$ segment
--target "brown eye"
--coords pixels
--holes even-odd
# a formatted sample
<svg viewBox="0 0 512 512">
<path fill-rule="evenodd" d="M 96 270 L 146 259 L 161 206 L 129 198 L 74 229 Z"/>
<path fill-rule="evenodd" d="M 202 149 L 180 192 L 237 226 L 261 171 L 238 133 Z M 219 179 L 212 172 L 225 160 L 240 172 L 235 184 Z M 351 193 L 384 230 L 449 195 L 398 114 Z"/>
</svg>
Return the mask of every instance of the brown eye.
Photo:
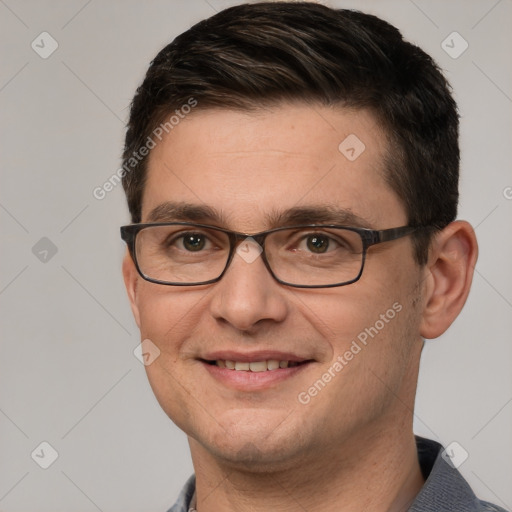
<svg viewBox="0 0 512 512">
<path fill-rule="evenodd" d="M 308 249 L 312 252 L 321 254 L 326 252 L 329 247 L 329 238 L 324 236 L 316 235 L 312 235 L 307 238 L 306 244 Z"/>
<path fill-rule="evenodd" d="M 201 250 L 204 248 L 206 241 L 204 236 L 200 234 L 194 234 L 193 233 L 182 236 L 182 243 L 184 248 L 188 251 L 192 251 L 196 252 Z"/>
</svg>

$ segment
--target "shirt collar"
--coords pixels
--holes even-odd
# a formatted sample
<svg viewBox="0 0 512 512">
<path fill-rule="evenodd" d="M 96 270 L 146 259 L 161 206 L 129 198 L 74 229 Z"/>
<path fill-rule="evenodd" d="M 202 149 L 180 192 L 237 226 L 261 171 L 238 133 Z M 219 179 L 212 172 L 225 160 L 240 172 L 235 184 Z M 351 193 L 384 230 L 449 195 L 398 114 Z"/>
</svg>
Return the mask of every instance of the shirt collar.
<svg viewBox="0 0 512 512">
<path fill-rule="evenodd" d="M 424 512 L 430 510 L 462 510 L 470 512 L 478 509 L 479 501 L 466 481 L 450 461 L 450 457 L 443 457 L 443 447 L 435 441 L 416 436 L 416 441 L 419 462 L 425 481 L 424 485 L 411 506 L 408 512 Z"/>
</svg>

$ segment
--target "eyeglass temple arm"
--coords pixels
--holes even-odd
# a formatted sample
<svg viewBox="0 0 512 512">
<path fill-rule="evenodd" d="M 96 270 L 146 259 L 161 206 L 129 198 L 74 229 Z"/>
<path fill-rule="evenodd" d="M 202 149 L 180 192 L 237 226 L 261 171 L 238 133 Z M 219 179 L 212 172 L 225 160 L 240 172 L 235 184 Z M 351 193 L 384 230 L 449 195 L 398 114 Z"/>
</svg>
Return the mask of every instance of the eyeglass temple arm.
<svg viewBox="0 0 512 512">
<path fill-rule="evenodd" d="M 413 226 L 402 226 L 404 227 L 393 228 L 377 231 L 373 231 L 371 239 L 370 244 L 371 245 L 378 243 L 390 241 L 406 236 L 418 230 L 420 228 Z"/>
</svg>

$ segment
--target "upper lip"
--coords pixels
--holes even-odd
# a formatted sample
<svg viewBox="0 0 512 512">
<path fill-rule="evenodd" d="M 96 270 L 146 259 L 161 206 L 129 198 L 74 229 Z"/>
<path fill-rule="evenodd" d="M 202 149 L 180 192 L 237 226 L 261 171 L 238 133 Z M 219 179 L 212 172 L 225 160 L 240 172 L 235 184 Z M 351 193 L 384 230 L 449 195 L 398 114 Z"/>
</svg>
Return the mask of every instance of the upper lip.
<svg viewBox="0 0 512 512">
<path fill-rule="evenodd" d="M 311 361 L 312 358 L 302 356 L 289 352 L 285 352 L 272 350 L 245 352 L 224 350 L 207 353 L 200 358 L 207 361 L 226 360 L 240 362 L 256 362 L 270 360 L 287 361 L 298 362 Z"/>
</svg>

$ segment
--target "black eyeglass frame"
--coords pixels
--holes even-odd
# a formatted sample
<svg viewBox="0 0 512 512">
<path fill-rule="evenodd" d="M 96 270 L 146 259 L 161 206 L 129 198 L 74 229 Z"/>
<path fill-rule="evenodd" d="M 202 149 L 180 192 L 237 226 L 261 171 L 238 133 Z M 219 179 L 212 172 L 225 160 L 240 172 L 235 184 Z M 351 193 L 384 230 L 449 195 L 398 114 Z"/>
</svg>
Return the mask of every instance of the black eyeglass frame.
<svg viewBox="0 0 512 512">
<path fill-rule="evenodd" d="M 339 225 L 321 224 L 286 226 L 251 234 L 238 232 L 215 226 L 205 224 L 185 222 L 162 222 L 160 223 L 139 223 L 121 226 L 120 231 L 122 240 L 126 242 L 132 259 L 140 276 L 147 281 L 152 283 L 170 286 L 196 286 L 212 284 L 221 280 L 229 267 L 236 251 L 238 244 L 248 238 L 255 240 L 262 248 L 261 257 L 267 269 L 273 278 L 280 284 L 296 288 L 330 288 L 348 285 L 357 281 L 361 278 L 365 264 L 367 251 L 369 247 L 385 242 L 396 240 L 418 231 L 419 226 L 404 226 L 382 230 L 376 230 Z M 345 282 L 326 285 L 301 285 L 289 283 L 278 278 L 274 273 L 267 259 L 265 252 L 265 240 L 268 235 L 280 231 L 294 229 L 309 229 L 331 228 L 348 230 L 357 233 L 361 238 L 363 246 L 361 267 L 359 273 L 354 279 Z M 172 225 L 202 228 L 227 233 L 230 244 L 230 249 L 225 267 L 219 276 L 211 280 L 191 283 L 159 281 L 146 276 L 140 268 L 137 259 L 135 248 L 137 234 L 142 230 L 149 227 L 168 226 Z"/>
</svg>

